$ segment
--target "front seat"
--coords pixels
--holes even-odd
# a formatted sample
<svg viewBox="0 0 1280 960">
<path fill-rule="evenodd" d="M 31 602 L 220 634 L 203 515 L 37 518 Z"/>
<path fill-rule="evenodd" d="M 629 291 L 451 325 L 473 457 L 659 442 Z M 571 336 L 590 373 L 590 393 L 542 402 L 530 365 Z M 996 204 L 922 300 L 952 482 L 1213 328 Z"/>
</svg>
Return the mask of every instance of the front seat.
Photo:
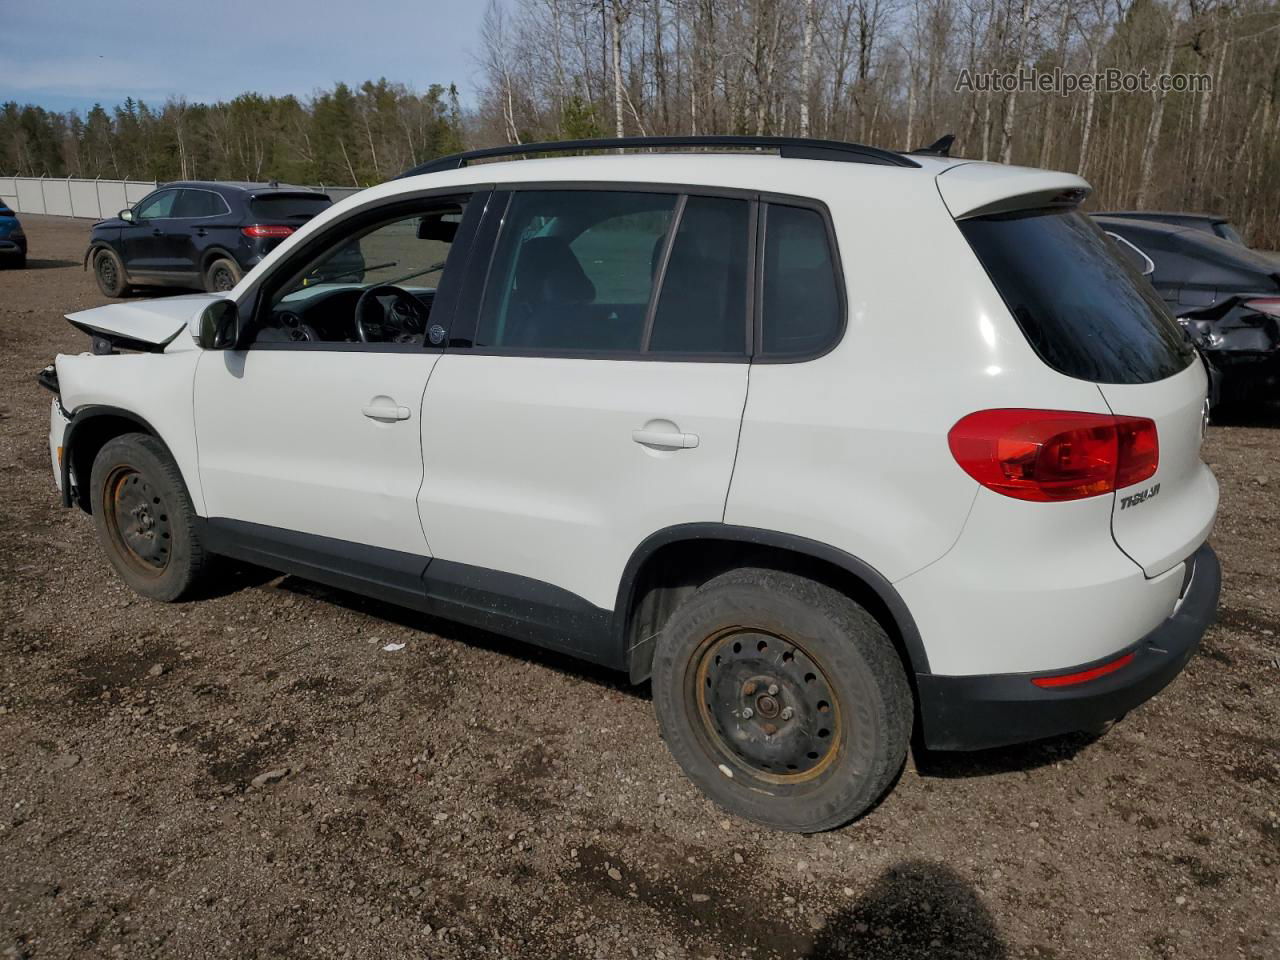
<svg viewBox="0 0 1280 960">
<path fill-rule="evenodd" d="M 577 345 L 573 334 L 588 317 L 588 306 L 595 300 L 596 288 L 565 240 L 556 236 L 533 237 L 522 245 L 515 271 L 515 280 L 504 345 L 535 348 L 571 347 Z"/>
</svg>

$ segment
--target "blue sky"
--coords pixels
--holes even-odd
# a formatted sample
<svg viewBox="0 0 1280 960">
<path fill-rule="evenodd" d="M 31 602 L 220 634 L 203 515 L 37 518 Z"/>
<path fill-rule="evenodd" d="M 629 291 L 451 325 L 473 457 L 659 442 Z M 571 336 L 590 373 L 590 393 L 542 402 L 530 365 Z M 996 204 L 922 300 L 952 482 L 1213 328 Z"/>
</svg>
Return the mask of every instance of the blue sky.
<svg viewBox="0 0 1280 960">
<path fill-rule="evenodd" d="M 186 0 L 0 0 L 0 102 L 34 103 L 58 111 L 86 109 L 98 101 L 109 107 L 129 96 L 158 104 L 172 96 L 194 102 L 228 99 L 244 91 L 305 96 L 341 80 L 352 84 L 382 76 L 423 90 L 433 82 L 458 84 L 464 106 L 473 102 L 478 70 L 474 57 L 485 0 L 372 0 L 331 6 L 321 0 L 219 0 L 215 3 Z"/>
</svg>

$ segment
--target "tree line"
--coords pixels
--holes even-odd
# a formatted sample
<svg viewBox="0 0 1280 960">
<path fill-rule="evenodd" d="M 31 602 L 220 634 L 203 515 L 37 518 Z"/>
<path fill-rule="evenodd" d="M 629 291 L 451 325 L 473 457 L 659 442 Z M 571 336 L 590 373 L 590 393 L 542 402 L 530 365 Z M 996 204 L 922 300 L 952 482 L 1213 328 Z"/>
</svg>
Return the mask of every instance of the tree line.
<svg viewBox="0 0 1280 960">
<path fill-rule="evenodd" d="M 352 88 L 342 82 L 304 101 L 294 96 L 266 97 L 250 92 L 229 101 L 210 104 L 171 100 L 157 107 L 129 99 L 109 110 L 98 104 L 84 114 L 51 112 L 37 106 L 7 103 L 0 107 L 0 173 L 36 176 L 171 180 L 179 179 L 278 180 L 285 182 L 364 186 L 380 182 L 432 157 L 462 149 L 464 125 L 456 88 L 433 85 L 424 93 L 382 79 Z"/>
<path fill-rule="evenodd" d="M 276 180 L 361 186 L 379 182 L 431 157 L 472 146 L 609 135 L 734 133 L 814 136 L 911 149 L 953 132 L 952 155 L 1076 171 L 1094 185 L 1093 207 L 1207 211 L 1229 216 L 1256 246 L 1280 249 L 1280 0 L 491 0 L 477 46 L 483 80 L 475 104 L 464 114 L 455 87 L 431 86 L 424 94 L 382 78 L 353 88 L 340 83 L 307 99 L 244 94 L 228 102 L 96 105 L 83 116 L 10 103 L 0 106 L 0 172 L 24 175 Z M 1180 91 L 1031 90 L 991 88 L 971 79 L 1031 70 L 1093 76 L 1105 72 L 1194 75 L 1208 82 Z"/>
<path fill-rule="evenodd" d="M 490 4 L 480 41 L 484 83 L 469 134 L 484 143 L 605 135 L 737 133 L 829 137 L 899 148 L 917 148 L 949 132 L 957 135 L 952 155 L 1075 171 L 1094 185 L 1093 207 L 1209 211 L 1230 217 L 1259 247 L 1280 248 L 1280 4 L 1273 0 L 507 0 Z M 960 78 L 1056 69 L 1071 73 L 1194 74 L 1203 81 L 1187 91 L 1041 91 L 986 89 Z"/>
</svg>

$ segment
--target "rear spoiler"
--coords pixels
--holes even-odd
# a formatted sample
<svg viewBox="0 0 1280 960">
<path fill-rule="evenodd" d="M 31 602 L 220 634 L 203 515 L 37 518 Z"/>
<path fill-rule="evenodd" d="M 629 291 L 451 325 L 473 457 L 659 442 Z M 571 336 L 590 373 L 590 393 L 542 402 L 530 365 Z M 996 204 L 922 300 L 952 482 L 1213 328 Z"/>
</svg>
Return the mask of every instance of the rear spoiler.
<svg viewBox="0 0 1280 960">
<path fill-rule="evenodd" d="M 1073 174 L 979 162 L 958 164 L 943 171 L 937 178 L 938 189 L 950 213 L 956 220 L 1024 210 L 1059 207 L 1067 209 L 1077 207 L 1088 195 L 1091 189 L 1087 181 Z"/>
</svg>

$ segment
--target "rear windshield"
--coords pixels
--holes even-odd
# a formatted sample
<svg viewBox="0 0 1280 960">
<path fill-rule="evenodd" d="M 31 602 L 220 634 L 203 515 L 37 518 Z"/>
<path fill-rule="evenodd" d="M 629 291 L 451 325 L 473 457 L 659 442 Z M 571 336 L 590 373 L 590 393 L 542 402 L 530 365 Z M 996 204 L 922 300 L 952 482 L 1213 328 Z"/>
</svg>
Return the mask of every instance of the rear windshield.
<svg viewBox="0 0 1280 960">
<path fill-rule="evenodd" d="M 260 220 L 292 220 L 297 221 L 310 219 L 326 209 L 332 202 L 327 196 L 316 194 L 294 195 L 280 194 L 253 197 L 250 205 L 253 216 Z"/>
<path fill-rule="evenodd" d="M 1186 368 L 1195 354 L 1160 297 L 1138 271 L 1110 245 L 1100 227 L 1077 211 L 1031 211 L 959 221 L 959 226 L 1033 348 L 1048 365 L 1069 376 L 1100 383 L 1145 383 L 1164 379 Z"/>
</svg>

